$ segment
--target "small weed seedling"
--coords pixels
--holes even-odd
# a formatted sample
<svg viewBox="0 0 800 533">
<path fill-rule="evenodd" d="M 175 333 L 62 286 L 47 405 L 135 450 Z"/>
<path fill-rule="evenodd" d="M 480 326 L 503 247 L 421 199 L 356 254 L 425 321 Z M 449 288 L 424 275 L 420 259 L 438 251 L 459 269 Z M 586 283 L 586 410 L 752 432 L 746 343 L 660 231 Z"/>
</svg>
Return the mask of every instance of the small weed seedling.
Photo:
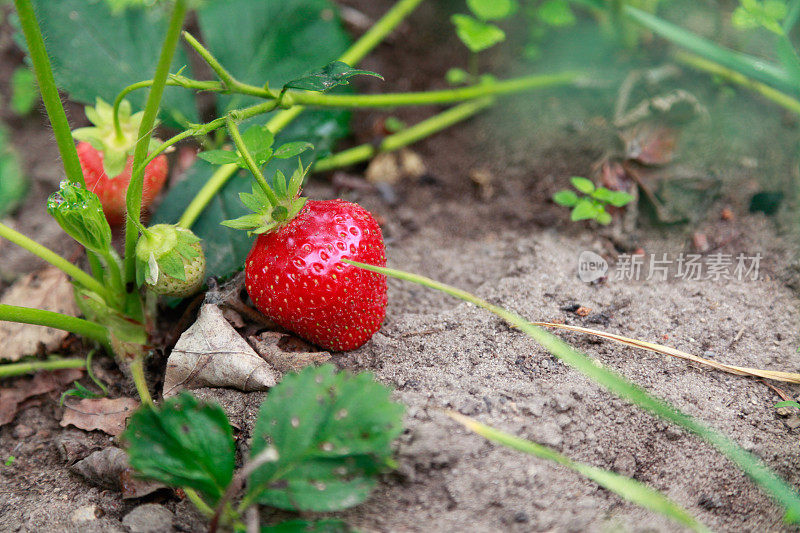
<svg viewBox="0 0 800 533">
<path fill-rule="evenodd" d="M 458 68 L 451 68 L 445 76 L 450 84 L 457 85 L 479 81 L 479 75 L 478 54 L 483 51 L 505 40 L 506 36 L 505 31 L 490 21 L 498 21 L 508 18 L 519 8 L 516 0 L 467 0 L 467 5 L 471 14 L 453 14 L 451 20 L 455 27 L 457 35 L 463 44 L 470 50 L 469 71 Z"/>
<path fill-rule="evenodd" d="M 586 220 L 594 220 L 603 225 L 607 225 L 612 221 L 612 216 L 606 209 L 609 205 L 618 208 L 623 207 L 633 200 L 633 196 L 623 191 L 612 191 L 603 187 L 596 187 L 591 180 L 581 177 L 572 177 L 570 181 L 574 188 L 585 196 L 581 196 L 570 190 L 561 190 L 553 195 L 553 201 L 559 205 L 572 208 L 571 215 L 571 220 L 575 221 Z"/>
</svg>

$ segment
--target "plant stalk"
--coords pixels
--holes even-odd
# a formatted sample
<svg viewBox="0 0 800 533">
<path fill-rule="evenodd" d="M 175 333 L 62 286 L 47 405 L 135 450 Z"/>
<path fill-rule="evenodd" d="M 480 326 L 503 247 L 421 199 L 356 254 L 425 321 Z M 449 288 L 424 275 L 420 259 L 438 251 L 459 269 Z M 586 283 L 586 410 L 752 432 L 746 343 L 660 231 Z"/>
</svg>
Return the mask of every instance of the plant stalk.
<svg viewBox="0 0 800 533">
<path fill-rule="evenodd" d="M 135 249 L 138 236 L 138 231 L 133 220 L 139 221 L 141 214 L 141 205 L 145 167 L 140 164 L 147 156 L 151 131 L 155 122 L 171 64 L 178 41 L 187 9 L 185 0 L 176 0 L 174 5 L 156 69 L 147 99 L 140 127 L 138 133 L 138 140 L 134 152 L 132 176 L 127 191 L 127 206 L 128 218 L 126 224 L 125 247 L 125 281 L 131 288 L 131 302 L 135 293 Z M 136 296 L 138 307 L 142 305 Z"/>
<path fill-rule="evenodd" d="M 361 60 L 381 42 L 420 4 L 423 0 L 400 0 L 387 12 L 363 35 L 340 56 L 339 60 L 355 67 Z M 234 165 L 226 165 L 220 168 L 220 174 L 216 176 L 217 180 L 210 180 L 206 183 L 198 194 L 208 199 L 203 204 L 192 202 L 190 208 L 197 212 L 190 225 L 205 208 L 207 204 L 234 174 L 238 168 Z M 302 107 L 298 106 L 277 113 L 266 125 L 275 135 L 304 111 Z M 228 169 L 223 173 L 222 168 Z"/>
<path fill-rule="evenodd" d="M 240 154 L 243 158 L 247 167 L 263 190 L 268 199 L 273 206 L 277 206 L 279 203 L 278 199 L 274 192 L 264 177 L 259 167 L 254 160 L 241 135 L 235 121 L 229 115 L 226 119 L 226 125 L 230 136 Z"/>
<path fill-rule="evenodd" d="M 151 396 L 149 390 L 144 372 L 144 362 L 143 357 L 140 355 L 130 362 L 129 367 L 136 389 L 143 406 L 153 406 L 153 401 Z"/>
<path fill-rule="evenodd" d="M 432 117 L 385 138 L 377 148 L 371 144 L 364 144 L 318 160 L 312 166 L 312 172 L 323 172 L 368 160 L 378 153 L 394 151 L 432 135 L 474 115 L 492 104 L 493 100 L 489 97 L 464 103 L 449 109 Z"/>
<path fill-rule="evenodd" d="M 78 368 L 83 368 L 86 364 L 86 359 L 50 359 L 45 361 L 34 361 L 17 363 L 0 365 L 0 378 L 4 378 L 21 375 L 36 373 L 40 371 L 48 371 L 61 369 Z"/>
<path fill-rule="evenodd" d="M 736 71 L 691 53 L 679 50 L 675 52 L 674 56 L 678 61 L 696 69 L 720 76 L 725 79 L 736 84 L 759 93 L 760 95 L 792 112 L 800 114 L 800 101 L 792 97 L 781 91 L 746 76 Z"/>
<path fill-rule="evenodd" d="M 85 186 L 84 176 L 80 164 L 71 131 L 54 78 L 50 61 L 47 54 L 45 45 L 31 0 L 14 0 L 20 24 L 22 28 L 28 48 L 29 55 L 32 61 L 42 99 L 52 127 L 67 178 L 71 181 Z"/>
<path fill-rule="evenodd" d="M 67 331 L 96 341 L 105 346 L 109 346 L 109 337 L 107 328 L 99 323 L 55 312 L 25 307 L 4 304 L 0 304 L 0 320 L 43 326 Z"/>
<path fill-rule="evenodd" d="M 94 291 L 102 297 L 109 303 L 117 301 L 116 296 L 96 279 L 59 255 L 35 241 L 5 225 L 0 222 L 0 237 L 5 238 L 30 252 L 59 269 L 63 272 L 88 289 Z"/>
</svg>

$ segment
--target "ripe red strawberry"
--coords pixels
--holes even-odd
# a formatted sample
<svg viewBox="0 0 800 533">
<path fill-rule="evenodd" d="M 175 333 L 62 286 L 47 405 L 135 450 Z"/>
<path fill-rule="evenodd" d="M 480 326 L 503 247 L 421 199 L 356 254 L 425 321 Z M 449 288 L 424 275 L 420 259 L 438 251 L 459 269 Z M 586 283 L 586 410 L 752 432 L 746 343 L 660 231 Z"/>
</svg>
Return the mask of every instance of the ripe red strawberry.
<svg viewBox="0 0 800 533">
<path fill-rule="evenodd" d="M 387 283 L 384 276 L 341 262 L 343 258 L 385 267 L 385 253 L 381 230 L 370 213 L 358 205 L 341 200 L 308 201 L 295 218 L 271 232 L 259 236 L 246 260 L 245 269 L 247 291 L 258 309 L 277 323 L 325 349 L 343 351 L 355 349 L 366 343 L 380 327 L 385 316 Z"/>
<path fill-rule="evenodd" d="M 109 224 L 114 225 L 119 225 L 125 220 L 126 208 L 126 191 L 131 178 L 133 157 L 129 155 L 123 171 L 112 178 L 107 175 L 103 167 L 104 154 L 86 142 L 80 142 L 77 146 L 77 150 L 87 188 L 95 193 L 99 197 Z M 166 180 L 168 172 L 167 157 L 162 154 L 157 157 L 146 166 L 145 170 L 142 199 L 142 208 L 148 208 L 162 188 Z"/>
</svg>

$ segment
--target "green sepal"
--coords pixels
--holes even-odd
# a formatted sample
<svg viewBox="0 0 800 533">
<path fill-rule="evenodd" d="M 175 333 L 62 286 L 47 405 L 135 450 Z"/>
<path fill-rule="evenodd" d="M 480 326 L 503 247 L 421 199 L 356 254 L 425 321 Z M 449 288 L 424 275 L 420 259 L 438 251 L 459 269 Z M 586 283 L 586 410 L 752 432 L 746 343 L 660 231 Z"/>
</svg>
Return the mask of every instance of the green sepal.
<svg viewBox="0 0 800 533">
<path fill-rule="evenodd" d="M 78 128 L 71 133 L 76 140 L 87 142 L 103 153 L 103 165 L 107 176 L 112 178 L 118 175 L 124 170 L 128 156 L 133 154 L 138 138 L 138 132 L 144 112 L 131 114 L 131 104 L 126 100 L 122 100 L 118 112 L 121 135 L 118 135 L 114 127 L 113 116 L 113 107 L 102 99 L 97 98 L 95 107 L 87 106 L 85 110 L 86 117 L 95 125 L 90 127 Z M 160 143 L 151 139 L 150 151 Z"/>
<path fill-rule="evenodd" d="M 307 199 L 299 196 L 304 179 L 310 167 L 303 167 L 302 163 L 298 158 L 298 166 L 287 183 L 286 176 L 278 170 L 273 178 L 274 187 L 273 191 L 278 199 L 277 205 L 273 205 L 259 184 L 253 184 L 251 193 L 240 193 L 239 197 L 245 206 L 254 213 L 237 218 L 220 222 L 222 225 L 235 229 L 248 231 L 249 235 L 266 233 L 286 223 L 296 217 L 305 205 Z"/>
<path fill-rule="evenodd" d="M 186 263 L 199 256 L 200 252 L 193 246 L 201 240 L 193 233 L 187 229 L 172 225 L 164 224 L 160 224 L 147 228 L 146 233 L 140 237 L 136 247 L 136 279 L 139 286 L 145 284 L 156 285 L 162 274 L 183 281 L 187 280 L 185 271 Z"/>
<path fill-rule="evenodd" d="M 156 259 L 160 269 L 164 274 L 182 281 L 186 280 L 184 263 L 176 249 Z"/>
</svg>

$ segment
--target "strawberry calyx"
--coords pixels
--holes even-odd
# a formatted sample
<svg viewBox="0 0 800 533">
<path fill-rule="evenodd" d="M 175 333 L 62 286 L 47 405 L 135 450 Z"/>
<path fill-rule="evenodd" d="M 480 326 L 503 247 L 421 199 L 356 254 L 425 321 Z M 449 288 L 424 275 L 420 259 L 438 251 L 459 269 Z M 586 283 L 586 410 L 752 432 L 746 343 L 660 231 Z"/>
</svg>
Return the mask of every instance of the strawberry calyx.
<svg viewBox="0 0 800 533">
<path fill-rule="evenodd" d="M 187 296 L 197 291 L 203 283 L 205 268 L 205 259 L 200 243 L 200 239 L 190 230 L 175 225 L 159 224 L 145 229 L 136 246 L 136 275 L 138 286 L 144 285 L 158 294 L 173 296 Z"/>
<path fill-rule="evenodd" d="M 76 140 L 87 142 L 103 154 L 103 167 L 108 177 L 113 178 L 122 173 L 125 168 L 128 157 L 133 154 L 138 138 L 138 133 L 144 112 L 138 112 L 133 115 L 130 103 L 126 100 L 122 101 L 118 109 L 119 131 L 116 130 L 114 123 L 114 110 L 112 106 L 100 98 L 97 98 L 95 107 L 89 106 L 85 108 L 86 116 L 94 126 L 80 128 L 73 130 L 72 135 Z M 149 151 L 153 151 L 161 142 L 151 137 Z"/>
<path fill-rule="evenodd" d="M 288 181 L 282 171 L 277 171 L 273 179 L 274 185 L 271 189 L 272 195 L 268 195 L 261 184 L 255 183 L 250 194 L 241 192 L 239 196 L 244 205 L 253 212 L 236 219 L 224 221 L 220 224 L 234 229 L 245 230 L 251 235 L 256 234 L 262 234 L 273 231 L 287 224 L 297 216 L 306 204 L 308 198 L 300 197 L 302 184 L 310 166 L 303 167 L 302 163 L 298 158 L 298 167 Z"/>
</svg>

